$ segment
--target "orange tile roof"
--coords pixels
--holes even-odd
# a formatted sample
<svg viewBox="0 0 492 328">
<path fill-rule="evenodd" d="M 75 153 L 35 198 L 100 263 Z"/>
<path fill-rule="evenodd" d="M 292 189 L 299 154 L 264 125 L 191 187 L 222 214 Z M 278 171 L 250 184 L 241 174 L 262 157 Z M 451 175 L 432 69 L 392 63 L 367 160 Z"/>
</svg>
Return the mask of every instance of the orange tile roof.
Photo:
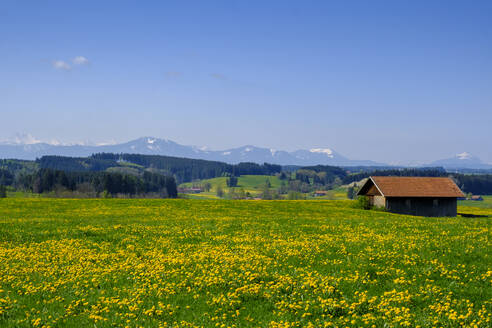
<svg viewBox="0 0 492 328">
<path fill-rule="evenodd" d="M 380 176 L 374 176 L 370 178 L 385 197 L 464 197 L 464 195 L 458 186 L 450 178 L 444 177 L 402 177 Z"/>
</svg>

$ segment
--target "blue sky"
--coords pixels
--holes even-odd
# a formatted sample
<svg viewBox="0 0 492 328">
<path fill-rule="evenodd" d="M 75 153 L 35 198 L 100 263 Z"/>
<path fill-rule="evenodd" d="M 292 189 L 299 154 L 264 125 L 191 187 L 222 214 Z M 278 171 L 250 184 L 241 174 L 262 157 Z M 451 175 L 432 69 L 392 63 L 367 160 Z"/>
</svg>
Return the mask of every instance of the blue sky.
<svg viewBox="0 0 492 328">
<path fill-rule="evenodd" d="M 44 141 L 55 139 L 63 142 L 92 141 L 125 141 L 143 136 L 167 138 L 183 144 L 203 145 L 219 149 L 250 144 L 288 150 L 317 147 L 329 147 L 352 159 L 368 159 L 396 163 L 419 161 L 427 162 L 468 151 L 492 163 L 492 1 L 81 1 L 4 1 L 0 2 L 0 139 L 7 139 L 18 133 L 29 133 Z"/>
</svg>

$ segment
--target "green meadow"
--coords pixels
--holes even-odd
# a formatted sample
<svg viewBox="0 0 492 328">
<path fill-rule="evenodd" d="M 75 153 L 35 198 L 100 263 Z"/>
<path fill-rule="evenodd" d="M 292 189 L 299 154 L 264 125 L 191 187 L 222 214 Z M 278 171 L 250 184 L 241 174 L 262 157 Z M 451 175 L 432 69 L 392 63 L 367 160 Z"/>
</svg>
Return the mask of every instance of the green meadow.
<svg viewBox="0 0 492 328">
<path fill-rule="evenodd" d="M 0 200 L 0 327 L 490 327 L 492 298 L 491 227 L 492 208 L 460 207 L 459 212 L 480 214 L 473 218 L 424 218 L 355 209 L 351 201 L 244 201 L 198 200 L 88 199 L 9 198 Z"/>
<path fill-rule="evenodd" d="M 458 204 L 462 206 L 469 206 L 483 208 L 492 208 L 492 195 L 485 195 L 487 196 L 482 196 L 483 200 L 484 201 L 480 201 L 462 200 L 458 201 Z"/>
</svg>

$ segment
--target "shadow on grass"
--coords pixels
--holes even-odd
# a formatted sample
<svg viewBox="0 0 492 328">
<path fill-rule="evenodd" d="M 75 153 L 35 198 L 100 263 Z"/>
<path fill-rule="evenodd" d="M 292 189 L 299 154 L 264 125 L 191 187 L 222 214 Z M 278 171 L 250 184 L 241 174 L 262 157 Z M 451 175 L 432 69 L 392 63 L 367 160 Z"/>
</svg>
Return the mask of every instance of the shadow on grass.
<svg viewBox="0 0 492 328">
<path fill-rule="evenodd" d="M 459 215 L 463 217 L 470 218 L 478 218 L 489 217 L 488 215 L 484 215 L 470 214 L 460 213 L 456 213 Z"/>
</svg>

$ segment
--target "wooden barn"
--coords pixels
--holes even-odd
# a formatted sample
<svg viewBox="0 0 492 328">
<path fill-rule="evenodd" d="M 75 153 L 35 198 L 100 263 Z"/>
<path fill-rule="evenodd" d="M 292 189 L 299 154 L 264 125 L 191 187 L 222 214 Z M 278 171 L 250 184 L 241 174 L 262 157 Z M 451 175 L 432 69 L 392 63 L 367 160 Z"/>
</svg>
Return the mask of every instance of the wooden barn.
<svg viewBox="0 0 492 328">
<path fill-rule="evenodd" d="M 450 178 L 444 177 L 401 177 L 379 176 L 371 176 L 365 183 L 359 191 L 357 195 L 364 195 L 369 197 L 371 205 L 385 208 L 390 212 L 413 215 L 434 217 L 447 216 L 452 217 L 457 215 L 457 197 L 464 197 L 464 195 L 457 185 Z"/>
</svg>

